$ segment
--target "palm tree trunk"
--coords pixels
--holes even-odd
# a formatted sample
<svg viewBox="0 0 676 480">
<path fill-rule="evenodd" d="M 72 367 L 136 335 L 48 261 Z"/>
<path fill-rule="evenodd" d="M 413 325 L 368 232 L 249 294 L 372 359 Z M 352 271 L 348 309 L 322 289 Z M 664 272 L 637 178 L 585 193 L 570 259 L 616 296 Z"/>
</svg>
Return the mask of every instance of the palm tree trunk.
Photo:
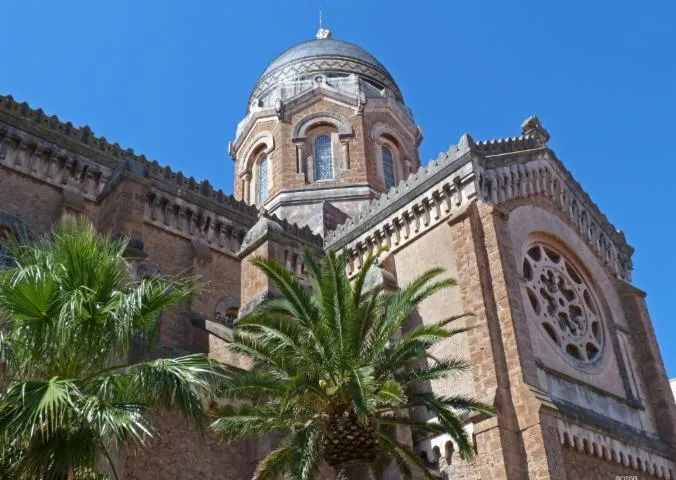
<svg viewBox="0 0 676 480">
<path fill-rule="evenodd" d="M 341 465 L 335 467 L 337 473 L 336 476 L 336 480 L 372 480 L 373 476 L 369 465 L 365 463 L 350 463 Z"/>
</svg>

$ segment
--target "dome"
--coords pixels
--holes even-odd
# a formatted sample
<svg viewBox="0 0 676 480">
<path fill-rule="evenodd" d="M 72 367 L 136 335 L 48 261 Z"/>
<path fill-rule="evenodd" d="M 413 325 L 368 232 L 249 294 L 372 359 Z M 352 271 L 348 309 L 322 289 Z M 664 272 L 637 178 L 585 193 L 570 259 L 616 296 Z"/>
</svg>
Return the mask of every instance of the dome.
<svg viewBox="0 0 676 480">
<path fill-rule="evenodd" d="M 387 69 L 371 54 L 361 47 L 346 41 L 333 39 L 329 37 L 303 42 L 288 49 L 272 61 L 264 71 L 257 83 L 251 97 L 257 98 L 276 85 L 287 80 L 305 78 L 313 74 L 340 75 L 355 74 L 369 81 L 379 88 L 388 87 L 396 98 L 403 102 L 401 92 Z"/>
</svg>

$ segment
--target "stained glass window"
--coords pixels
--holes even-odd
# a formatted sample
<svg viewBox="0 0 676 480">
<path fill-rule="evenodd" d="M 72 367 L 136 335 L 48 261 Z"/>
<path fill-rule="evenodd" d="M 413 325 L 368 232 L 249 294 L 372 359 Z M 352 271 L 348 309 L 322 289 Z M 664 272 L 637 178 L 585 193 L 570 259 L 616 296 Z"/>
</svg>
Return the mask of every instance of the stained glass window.
<svg viewBox="0 0 676 480">
<path fill-rule="evenodd" d="M 333 179 L 333 164 L 331 138 L 327 135 L 321 135 L 316 138 L 314 143 L 315 163 L 315 179 L 318 180 Z"/>
<path fill-rule="evenodd" d="M 395 179 L 393 157 L 391 150 L 386 146 L 382 146 L 382 154 L 383 168 L 384 180 L 385 188 L 388 190 L 395 185 Z"/>
<path fill-rule="evenodd" d="M 258 168 L 257 198 L 257 203 L 261 203 L 267 200 L 268 194 L 268 166 L 269 164 L 267 155 L 259 161 Z"/>
</svg>

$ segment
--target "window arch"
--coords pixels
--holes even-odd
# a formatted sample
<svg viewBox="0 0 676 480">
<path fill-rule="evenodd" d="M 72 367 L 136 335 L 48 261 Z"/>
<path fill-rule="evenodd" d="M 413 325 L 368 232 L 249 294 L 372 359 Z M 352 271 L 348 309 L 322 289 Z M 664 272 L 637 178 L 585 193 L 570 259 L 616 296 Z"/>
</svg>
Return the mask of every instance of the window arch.
<svg viewBox="0 0 676 480">
<path fill-rule="evenodd" d="M 384 144 L 381 148 L 383 168 L 383 177 L 384 181 L 385 189 L 388 190 L 394 186 L 396 182 L 395 179 L 395 169 L 392 151 L 391 151 L 389 147 Z"/>
<path fill-rule="evenodd" d="M 332 143 L 329 135 L 320 135 L 315 138 L 314 146 L 315 180 L 325 180 L 333 178 L 333 164 Z"/>
<path fill-rule="evenodd" d="M 257 178 L 257 203 L 261 203 L 266 201 L 268 197 L 268 186 L 269 160 L 267 155 L 264 155 L 258 163 Z"/>
</svg>

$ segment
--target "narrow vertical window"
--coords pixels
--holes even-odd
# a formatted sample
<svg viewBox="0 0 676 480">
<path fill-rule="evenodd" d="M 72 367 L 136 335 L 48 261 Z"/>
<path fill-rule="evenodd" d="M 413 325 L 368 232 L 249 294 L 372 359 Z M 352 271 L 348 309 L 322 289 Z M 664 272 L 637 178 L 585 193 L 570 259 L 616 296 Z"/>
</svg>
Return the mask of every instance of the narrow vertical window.
<svg viewBox="0 0 676 480">
<path fill-rule="evenodd" d="M 13 260 L 10 255 L 9 249 L 7 243 L 14 238 L 11 231 L 8 228 L 0 226 L 0 269 L 13 266 Z"/>
<path fill-rule="evenodd" d="M 321 135 L 316 138 L 314 143 L 315 165 L 315 180 L 324 180 L 333 178 L 333 164 L 331 138 L 327 135 Z"/>
<path fill-rule="evenodd" d="M 257 194 L 257 203 L 262 203 L 266 201 L 268 196 L 268 166 L 269 164 L 267 155 L 265 156 L 258 162 L 258 171 Z"/>
<path fill-rule="evenodd" d="M 383 169 L 384 181 L 385 189 L 388 190 L 395 185 L 395 179 L 393 157 L 391 150 L 386 146 L 382 146 L 382 155 Z"/>
</svg>

